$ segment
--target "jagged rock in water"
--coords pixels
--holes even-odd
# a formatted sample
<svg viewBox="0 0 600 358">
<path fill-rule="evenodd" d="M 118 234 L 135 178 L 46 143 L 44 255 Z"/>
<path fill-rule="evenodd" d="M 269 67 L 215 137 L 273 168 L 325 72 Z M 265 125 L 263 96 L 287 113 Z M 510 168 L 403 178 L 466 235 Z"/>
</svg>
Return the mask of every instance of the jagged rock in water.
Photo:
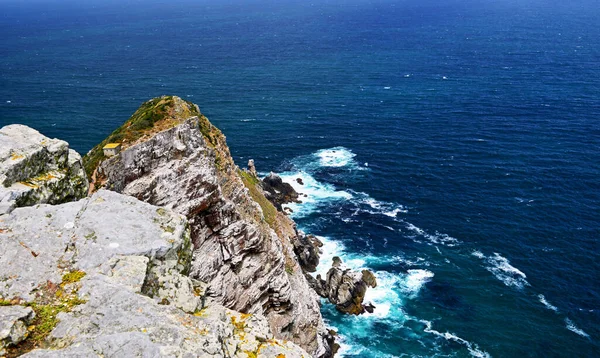
<svg viewBox="0 0 600 358">
<path fill-rule="evenodd" d="M 56 204 L 80 199 L 87 195 L 88 183 L 79 154 L 70 149 L 67 142 L 46 137 L 35 130 L 26 126 L 14 124 L 0 128 L 0 215 L 8 213 L 16 207 L 30 206 L 40 203 Z"/>
<path fill-rule="evenodd" d="M 364 305 L 363 302 L 368 287 L 377 287 L 376 279 L 373 273 L 368 270 L 363 270 L 359 272 L 343 268 L 341 259 L 338 257 L 334 257 L 332 266 L 328 272 L 324 281 L 319 274 L 316 279 L 311 279 L 311 284 L 318 294 L 323 297 L 328 299 L 331 303 L 335 304 L 338 310 L 345 313 L 358 315 L 367 311 L 372 312 L 375 307 L 371 304 Z"/>
<path fill-rule="evenodd" d="M 6 354 L 5 347 L 13 346 L 19 343 L 25 339 L 29 333 L 27 328 L 32 319 L 35 317 L 35 312 L 29 307 L 25 307 L 16 305 L 14 306 L 0 306 L 0 356 L 4 356 Z"/>
<path fill-rule="evenodd" d="M 6 348 L 11 356 L 25 353 L 24 357 L 152 356 L 225 357 L 271 356 L 308 357 L 308 353 L 292 343 L 275 340 L 264 317 L 260 315 L 246 315 L 229 310 L 215 303 L 204 306 L 201 285 L 187 276 L 191 263 L 193 250 L 188 222 L 183 216 L 118 193 L 101 190 L 89 198 L 56 206 L 46 205 L 16 209 L 3 217 L 0 225 L 0 300 L 12 303 L 11 309 L 20 312 L 19 317 L 26 324 L 32 323 L 30 336 L 20 344 Z M 6 307 L 0 307 L 0 334 L 4 333 Z M 42 313 L 39 323 L 31 316 L 31 308 L 23 308 L 25 303 Z M 47 334 L 35 327 L 52 330 Z"/>
<path fill-rule="evenodd" d="M 140 134 L 143 139 L 125 147 L 118 156 L 98 161 L 97 166 L 85 164 L 101 181 L 105 188 L 129 195 L 155 205 L 163 206 L 186 216 L 189 221 L 194 250 L 189 277 L 206 283 L 205 292 L 208 300 L 237 311 L 265 316 L 275 337 L 292 341 L 315 356 L 330 356 L 327 333 L 321 317 L 318 297 L 310 288 L 296 257 L 292 242 L 297 236 L 294 223 L 274 207 L 265 197 L 258 179 L 249 173 L 241 170 L 234 164 L 222 133 L 200 114 L 197 108 L 181 112 L 199 114 L 188 118 L 169 118 L 170 126 L 160 121 L 155 123 L 162 129 Z M 173 106 L 187 106 L 190 104 L 174 97 Z M 98 153 L 96 148 L 89 153 Z"/>
<path fill-rule="evenodd" d="M 293 188 L 290 184 L 286 183 L 275 173 L 272 172 L 262 180 L 261 185 L 264 191 L 265 191 L 265 195 L 278 210 L 282 212 L 282 204 L 284 204 L 292 202 L 296 202 L 298 199 L 298 194 Z"/>
</svg>

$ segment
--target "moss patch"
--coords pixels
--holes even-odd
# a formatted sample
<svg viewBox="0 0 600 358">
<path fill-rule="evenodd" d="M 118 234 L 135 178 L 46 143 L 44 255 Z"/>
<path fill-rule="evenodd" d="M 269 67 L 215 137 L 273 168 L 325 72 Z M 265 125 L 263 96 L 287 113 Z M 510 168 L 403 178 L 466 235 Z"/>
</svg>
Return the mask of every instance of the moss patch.
<svg viewBox="0 0 600 358">
<path fill-rule="evenodd" d="M 63 281 L 60 286 L 49 282 L 42 288 L 35 301 L 21 304 L 32 308 L 35 313 L 35 317 L 28 328 L 28 335 L 26 339 L 15 346 L 8 347 L 6 357 L 8 358 L 17 357 L 37 348 L 46 348 L 46 339 L 59 322 L 57 317 L 59 313 L 72 311 L 75 307 L 86 302 L 78 297 L 76 288 L 68 292 L 64 291 L 64 285 L 78 282 L 86 274 L 82 271 L 74 271 L 68 273 L 63 276 Z M 15 304 L 16 302 L 6 301 L 2 301 L 7 304 Z"/>
<path fill-rule="evenodd" d="M 11 306 L 17 304 L 16 302 L 8 300 L 2 299 L 0 299 L 0 306 Z"/>
<path fill-rule="evenodd" d="M 69 272 L 63 275 L 62 280 L 62 284 L 60 285 L 64 285 L 72 283 L 79 282 L 86 274 L 85 272 L 78 270 L 76 271 Z"/>
</svg>

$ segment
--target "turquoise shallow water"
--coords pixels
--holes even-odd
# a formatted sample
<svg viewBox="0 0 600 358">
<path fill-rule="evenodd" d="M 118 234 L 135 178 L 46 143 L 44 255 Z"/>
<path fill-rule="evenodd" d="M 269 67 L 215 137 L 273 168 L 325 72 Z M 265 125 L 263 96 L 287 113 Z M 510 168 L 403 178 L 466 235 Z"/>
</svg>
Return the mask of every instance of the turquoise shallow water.
<svg viewBox="0 0 600 358">
<path fill-rule="evenodd" d="M 64 139 L 83 154 L 132 114 L 142 101 L 163 94 L 176 94 L 194 102 L 226 134 L 235 160 L 242 166 L 253 157 L 260 172 L 277 171 L 294 184 L 297 177 L 303 177 L 304 203 L 292 209 L 301 228 L 324 238 L 324 265 L 337 253 L 351 267 L 369 267 L 377 272 L 379 286 L 367 297 L 378 306 L 373 315 L 351 317 L 338 315 L 328 304 L 323 306 L 324 317 L 341 332 L 345 356 L 365 357 L 428 356 L 561 357 L 596 357 L 600 351 L 600 229 L 600 124 L 600 8 L 594 0 L 557 4 L 540 1 L 362 1 L 273 2 L 160 1 L 83 2 L 47 1 L 0 1 L 0 124 L 25 123 L 48 135 Z"/>
</svg>

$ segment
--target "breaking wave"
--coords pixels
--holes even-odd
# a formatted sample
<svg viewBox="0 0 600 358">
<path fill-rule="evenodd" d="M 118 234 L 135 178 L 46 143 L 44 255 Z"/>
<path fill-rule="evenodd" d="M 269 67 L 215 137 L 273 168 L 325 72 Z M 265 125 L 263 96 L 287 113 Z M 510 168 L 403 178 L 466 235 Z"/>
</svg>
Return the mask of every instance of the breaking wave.
<svg viewBox="0 0 600 358">
<path fill-rule="evenodd" d="M 586 332 L 576 326 L 575 325 L 569 318 L 566 318 L 565 320 L 566 328 L 571 331 L 583 337 L 587 338 L 591 337 Z"/>
</svg>

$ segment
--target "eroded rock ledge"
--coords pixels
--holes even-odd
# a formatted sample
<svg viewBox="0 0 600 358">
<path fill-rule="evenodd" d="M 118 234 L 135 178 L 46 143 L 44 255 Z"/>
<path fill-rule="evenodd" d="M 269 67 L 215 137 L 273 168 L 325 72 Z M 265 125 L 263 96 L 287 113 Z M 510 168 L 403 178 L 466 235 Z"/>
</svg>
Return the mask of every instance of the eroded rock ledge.
<svg viewBox="0 0 600 358">
<path fill-rule="evenodd" d="M 17 207 L 29 206 L 38 203 L 58 204 L 82 198 L 87 195 L 88 183 L 79 154 L 69 148 L 68 143 L 61 140 L 47 138 L 34 129 L 21 125 L 9 125 L 0 129 L 0 215 L 8 213 Z"/>
</svg>

